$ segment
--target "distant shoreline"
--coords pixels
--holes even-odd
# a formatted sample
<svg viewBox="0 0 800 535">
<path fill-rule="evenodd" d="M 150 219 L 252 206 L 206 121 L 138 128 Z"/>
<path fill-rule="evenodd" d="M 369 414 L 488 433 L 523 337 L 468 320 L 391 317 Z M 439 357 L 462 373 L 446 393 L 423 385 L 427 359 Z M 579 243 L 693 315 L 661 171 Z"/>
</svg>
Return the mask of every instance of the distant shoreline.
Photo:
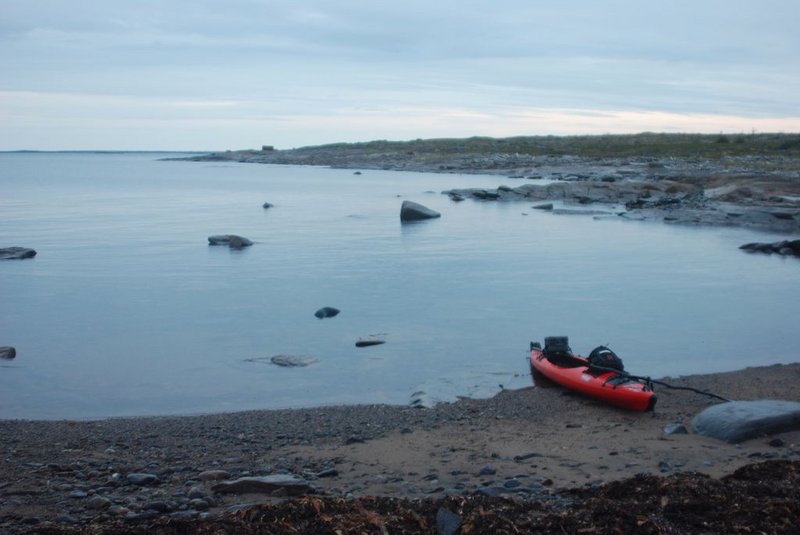
<svg viewBox="0 0 800 535">
<path fill-rule="evenodd" d="M 517 181 L 518 186 L 502 184 L 494 190 L 448 192 L 455 201 L 465 197 L 481 201 L 561 201 L 577 205 L 617 205 L 610 214 L 632 219 L 662 221 L 670 224 L 736 226 L 782 234 L 800 234 L 800 134 L 638 134 L 623 136 L 596 136 L 439 139 L 400 142 L 378 141 L 362 143 L 345 143 L 281 150 L 266 146 L 261 150 L 226 151 L 182 158 L 196 162 L 221 161 L 265 164 L 326 166 L 344 169 L 494 175 Z M 536 186 L 540 178 L 567 184 L 549 189 Z M 581 193 L 584 187 L 592 192 Z"/>
</svg>

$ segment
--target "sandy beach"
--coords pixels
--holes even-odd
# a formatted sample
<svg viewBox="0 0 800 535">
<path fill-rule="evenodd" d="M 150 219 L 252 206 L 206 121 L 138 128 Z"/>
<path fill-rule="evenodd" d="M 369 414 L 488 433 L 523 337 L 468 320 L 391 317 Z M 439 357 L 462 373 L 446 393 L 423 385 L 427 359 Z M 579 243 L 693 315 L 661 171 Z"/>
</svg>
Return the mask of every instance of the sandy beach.
<svg viewBox="0 0 800 535">
<path fill-rule="evenodd" d="M 503 391 L 489 400 L 466 399 L 428 409 L 381 405 L 250 412 L 198 416 L 115 419 L 96 421 L 1 421 L 0 426 L 3 460 L 0 466 L 0 529 L 6 532 L 78 532 L 91 526 L 98 532 L 112 532 L 116 529 L 144 530 L 177 522 L 216 522 L 256 504 L 291 507 L 286 490 L 225 493 L 213 490 L 222 480 L 290 473 L 309 485 L 308 494 L 328 500 L 363 500 L 373 496 L 413 500 L 417 503 L 467 497 L 548 503 L 557 509 L 572 489 L 603 489 L 607 483 L 648 475 L 664 478 L 680 473 L 701 473 L 719 479 L 746 465 L 772 460 L 800 462 L 800 431 L 754 439 L 735 445 L 693 434 L 666 434 L 665 427 L 677 423 L 687 426 L 694 415 L 717 400 L 687 391 L 657 388 L 659 400 L 654 413 L 631 413 L 571 394 L 555 385 L 532 383 L 530 387 Z M 800 401 L 800 363 L 754 368 L 727 373 L 664 379 L 672 385 L 699 388 L 733 400 L 774 399 Z"/>
</svg>

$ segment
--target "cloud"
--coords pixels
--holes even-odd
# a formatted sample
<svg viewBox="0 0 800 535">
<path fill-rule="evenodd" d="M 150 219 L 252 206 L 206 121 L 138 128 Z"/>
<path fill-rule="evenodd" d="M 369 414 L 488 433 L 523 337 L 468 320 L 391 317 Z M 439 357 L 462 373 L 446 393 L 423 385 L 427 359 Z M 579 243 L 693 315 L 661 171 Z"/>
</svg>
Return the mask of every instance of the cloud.
<svg viewBox="0 0 800 535">
<path fill-rule="evenodd" d="M 382 121 L 399 129 L 380 137 L 401 138 L 413 129 L 407 117 L 417 117 L 419 132 L 407 134 L 415 139 L 453 124 L 453 134 L 482 126 L 503 132 L 499 119 L 541 134 L 536 122 L 514 120 L 523 110 L 582 110 L 590 114 L 611 114 L 625 124 L 620 113 L 636 114 L 631 124 L 650 117 L 650 131 L 690 124 L 665 117 L 691 117 L 717 132 L 730 123 L 722 117 L 741 117 L 755 122 L 794 117 L 800 86 L 800 33 L 794 28 L 800 9 L 795 0 L 674 2 L 649 4 L 630 0 L 543 2 L 474 0 L 400 3 L 329 0 L 290 1 L 224 0 L 111 2 L 43 0 L 0 0 L 0 71 L 8 74 L 0 80 L 0 91 L 17 95 L 38 95 L 40 111 L 17 96 L 0 104 L 17 122 L 0 124 L 3 139 L 19 139 L 12 129 L 47 123 L 47 116 L 101 124 L 110 114 L 119 121 L 168 120 L 251 125 L 256 120 L 267 133 L 273 122 L 303 124 L 310 116 L 331 124 L 354 110 L 382 110 Z M 354 129 L 358 116 L 330 130 L 330 142 L 371 133 L 377 128 Z M 442 110 L 442 121 L 401 111 L 415 109 Z M 458 110 L 462 116 L 497 118 L 461 124 L 445 110 Z M 569 118 L 564 121 L 574 128 L 595 127 Z M 319 131 L 308 132 L 309 142 L 319 142 Z M 74 135 L 65 137 L 63 143 L 75 143 Z M 148 134 L 140 143 L 159 138 Z"/>
</svg>

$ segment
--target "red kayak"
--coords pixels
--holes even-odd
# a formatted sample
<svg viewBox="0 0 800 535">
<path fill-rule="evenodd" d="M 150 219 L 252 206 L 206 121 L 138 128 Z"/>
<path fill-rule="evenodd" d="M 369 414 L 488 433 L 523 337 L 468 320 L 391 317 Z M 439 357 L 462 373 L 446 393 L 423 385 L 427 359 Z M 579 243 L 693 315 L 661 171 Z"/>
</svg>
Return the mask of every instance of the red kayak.
<svg viewBox="0 0 800 535">
<path fill-rule="evenodd" d="M 566 337 L 550 337 L 545 339 L 545 350 L 537 343 L 531 343 L 530 363 L 533 369 L 559 385 L 587 396 L 592 397 L 622 408 L 635 411 L 653 411 L 657 398 L 650 385 L 631 378 L 624 372 L 621 361 L 607 348 L 600 346 L 588 357 L 573 354 L 568 346 Z"/>
</svg>

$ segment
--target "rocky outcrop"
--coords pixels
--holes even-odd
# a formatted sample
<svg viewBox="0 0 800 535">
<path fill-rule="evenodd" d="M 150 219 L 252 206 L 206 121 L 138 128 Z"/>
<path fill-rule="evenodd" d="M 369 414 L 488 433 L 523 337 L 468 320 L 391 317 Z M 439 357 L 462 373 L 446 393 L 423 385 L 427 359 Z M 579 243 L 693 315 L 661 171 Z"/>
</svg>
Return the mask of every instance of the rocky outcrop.
<svg viewBox="0 0 800 535">
<path fill-rule="evenodd" d="M 228 234 L 224 235 L 215 235 L 208 237 L 209 245 L 215 246 L 226 245 L 233 249 L 239 249 L 253 245 L 253 242 L 246 238 L 237 235 Z"/>
<path fill-rule="evenodd" d="M 402 203 L 400 215 L 401 222 L 410 222 L 442 217 L 440 213 L 418 203 L 406 200 Z"/>
<path fill-rule="evenodd" d="M 318 319 L 331 318 L 337 316 L 341 311 L 334 307 L 330 307 L 326 306 L 319 309 L 314 313 L 315 317 L 320 318 Z"/>
<path fill-rule="evenodd" d="M 4 359 L 9 360 L 16 358 L 16 348 L 9 346 L 2 346 L 0 349 L 0 359 Z"/>
<path fill-rule="evenodd" d="M 712 406 L 704 410 L 693 418 L 691 425 L 696 433 L 733 443 L 738 443 L 753 438 L 767 436 L 772 434 L 800 430 L 800 403 L 791 401 L 771 400 L 766 399 L 754 401 L 735 401 Z"/>
<path fill-rule="evenodd" d="M 756 242 L 743 245 L 739 248 L 745 251 L 755 253 L 778 254 L 784 256 L 796 256 L 800 257 L 800 239 L 798 240 L 787 240 L 769 243 L 760 243 Z"/>
<path fill-rule="evenodd" d="M 34 249 L 27 248 L 23 247 L 18 247 L 14 246 L 16 247 L 0 248 L 0 260 L 22 259 L 26 259 L 35 257 L 37 253 Z"/>
</svg>

